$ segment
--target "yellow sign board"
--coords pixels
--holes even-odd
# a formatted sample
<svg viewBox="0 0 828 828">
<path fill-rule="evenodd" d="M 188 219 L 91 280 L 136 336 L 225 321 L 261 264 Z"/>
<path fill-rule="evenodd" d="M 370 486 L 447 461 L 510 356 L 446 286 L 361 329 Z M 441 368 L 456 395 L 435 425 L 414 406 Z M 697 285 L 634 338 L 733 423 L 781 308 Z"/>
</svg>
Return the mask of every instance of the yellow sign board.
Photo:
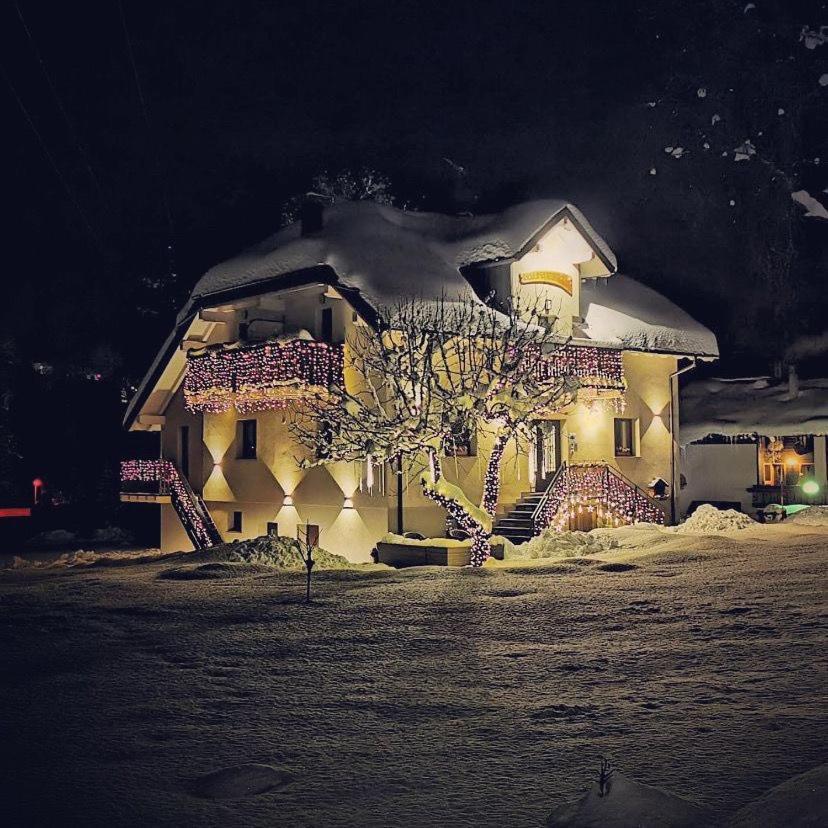
<svg viewBox="0 0 828 828">
<path fill-rule="evenodd" d="M 519 274 L 519 280 L 522 285 L 537 284 L 546 284 L 558 287 L 565 291 L 570 297 L 573 293 L 572 277 L 564 273 L 556 271 L 528 271 Z"/>
</svg>

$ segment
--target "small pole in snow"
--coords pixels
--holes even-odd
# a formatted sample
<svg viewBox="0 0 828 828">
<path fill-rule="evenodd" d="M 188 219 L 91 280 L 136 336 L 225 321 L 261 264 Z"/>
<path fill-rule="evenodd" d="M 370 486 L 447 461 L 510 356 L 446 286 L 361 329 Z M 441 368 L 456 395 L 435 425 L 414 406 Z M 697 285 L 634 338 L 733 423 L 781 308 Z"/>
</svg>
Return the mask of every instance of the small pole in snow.
<svg viewBox="0 0 828 828">
<path fill-rule="evenodd" d="M 312 549 L 310 545 L 307 545 L 306 552 L 305 564 L 307 571 L 306 602 L 310 603 L 311 597 L 311 573 L 315 562 L 312 557 Z"/>
<path fill-rule="evenodd" d="M 312 556 L 312 545 L 309 541 L 307 528 L 303 527 L 298 534 L 298 541 L 302 554 L 307 573 L 306 592 L 306 602 L 310 604 L 311 598 L 311 580 L 312 570 L 315 563 Z"/>
</svg>

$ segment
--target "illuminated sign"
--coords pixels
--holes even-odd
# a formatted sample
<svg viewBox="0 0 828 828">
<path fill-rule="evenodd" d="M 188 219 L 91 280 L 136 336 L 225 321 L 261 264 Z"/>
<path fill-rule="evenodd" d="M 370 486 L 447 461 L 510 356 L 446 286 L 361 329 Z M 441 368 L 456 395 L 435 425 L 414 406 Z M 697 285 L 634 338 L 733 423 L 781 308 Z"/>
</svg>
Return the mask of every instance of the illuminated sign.
<svg viewBox="0 0 828 828">
<path fill-rule="evenodd" d="M 520 284 L 524 285 L 537 284 L 544 284 L 558 287 L 565 291 L 568 295 L 572 296 L 573 292 L 572 278 L 568 275 L 564 273 L 556 271 L 529 271 L 524 272 L 519 275 Z"/>
</svg>

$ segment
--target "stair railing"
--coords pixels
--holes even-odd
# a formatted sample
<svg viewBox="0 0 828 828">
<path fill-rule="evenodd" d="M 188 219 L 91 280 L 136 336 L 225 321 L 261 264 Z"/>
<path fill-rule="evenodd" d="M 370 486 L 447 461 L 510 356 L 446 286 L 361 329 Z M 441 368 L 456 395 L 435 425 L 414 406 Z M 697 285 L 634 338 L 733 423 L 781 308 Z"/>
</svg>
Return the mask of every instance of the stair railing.
<svg viewBox="0 0 828 828">
<path fill-rule="evenodd" d="M 569 490 L 569 475 L 567 463 L 563 461 L 554 474 L 532 514 L 532 523 L 533 531 L 537 535 L 549 526 Z"/>
<path fill-rule="evenodd" d="M 124 461 L 121 465 L 121 480 L 128 483 L 143 483 L 150 482 L 158 484 L 159 491 L 169 493 L 172 504 L 189 538 L 197 550 L 223 542 L 221 536 L 202 498 L 195 494 L 187 479 L 170 459 Z"/>
<path fill-rule="evenodd" d="M 621 484 L 634 491 L 634 505 L 633 518 L 634 522 L 641 521 L 664 524 L 665 520 L 664 512 L 655 500 L 648 495 L 642 489 L 619 470 L 607 464 L 607 484 L 608 492 L 611 485 L 610 481 L 614 478 Z"/>
</svg>

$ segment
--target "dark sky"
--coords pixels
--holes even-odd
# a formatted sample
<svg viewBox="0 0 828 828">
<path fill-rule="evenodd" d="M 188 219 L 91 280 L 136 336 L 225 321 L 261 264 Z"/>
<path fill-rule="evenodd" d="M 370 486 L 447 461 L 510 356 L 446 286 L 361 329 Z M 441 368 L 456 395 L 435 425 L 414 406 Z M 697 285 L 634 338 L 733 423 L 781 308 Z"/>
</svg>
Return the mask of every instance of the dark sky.
<svg viewBox="0 0 828 828">
<path fill-rule="evenodd" d="M 784 326 L 794 317 L 806 332 L 825 324 L 821 275 L 826 264 L 823 227 L 815 227 L 758 159 L 738 165 L 717 150 L 750 137 L 796 184 L 818 194 L 828 183 L 813 160 L 825 143 L 824 96 L 815 81 L 827 68 L 828 45 L 808 50 L 798 39 L 801 28 L 828 23 L 825 4 L 757 0 L 754 10 L 744 1 L 487 3 L 483 2 L 141 2 L 112 0 L 71 3 L 19 0 L 3 9 L 4 194 L 8 209 L 6 280 L 16 298 L 6 307 L 11 326 L 29 353 L 83 354 L 102 344 L 122 353 L 131 371 L 143 369 L 172 317 L 172 308 L 205 268 L 276 229 L 284 199 L 306 188 L 315 173 L 370 165 L 390 177 L 397 197 L 418 208 L 457 209 L 448 157 L 468 171 L 463 183 L 475 210 L 497 209 L 527 196 L 563 196 L 577 203 L 616 249 L 623 269 L 661 289 L 712 326 L 741 361 L 768 356 L 746 330 L 753 318 L 782 312 L 759 302 L 757 286 L 790 229 L 791 291 Z M 161 292 L 151 315 L 135 312 L 157 296 L 140 280 L 167 274 L 171 251 L 176 289 Z M 712 114 L 724 115 L 711 150 L 703 150 Z M 665 154 L 665 146 L 684 146 L 684 158 Z"/>
</svg>

